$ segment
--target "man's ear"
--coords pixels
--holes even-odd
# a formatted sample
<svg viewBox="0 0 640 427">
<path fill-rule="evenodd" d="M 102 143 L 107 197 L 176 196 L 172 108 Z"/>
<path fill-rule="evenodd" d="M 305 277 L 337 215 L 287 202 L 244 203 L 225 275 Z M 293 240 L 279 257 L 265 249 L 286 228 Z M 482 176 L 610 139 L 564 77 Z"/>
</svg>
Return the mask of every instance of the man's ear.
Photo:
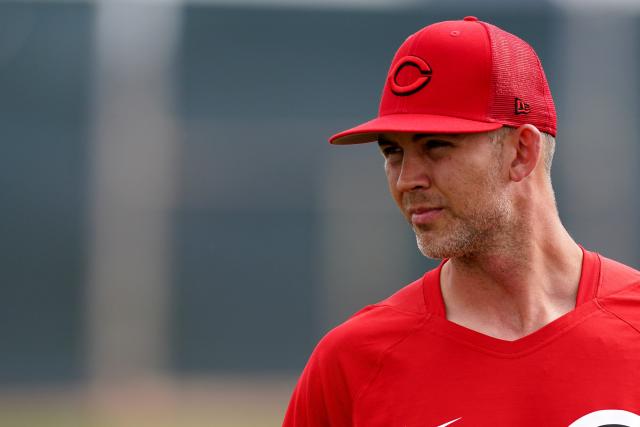
<svg viewBox="0 0 640 427">
<path fill-rule="evenodd" d="M 515 150 L 515 157 L 511 163 L 509 171 L 511 180 L 517 182 L 521 181 L 531 174 L 535 169 L 541 157 L 542 142 L 542 137 L 540 131 L 534 126 L 529 124 L 525 124 L 516 129 L 509 141 Z"/>
</svg>

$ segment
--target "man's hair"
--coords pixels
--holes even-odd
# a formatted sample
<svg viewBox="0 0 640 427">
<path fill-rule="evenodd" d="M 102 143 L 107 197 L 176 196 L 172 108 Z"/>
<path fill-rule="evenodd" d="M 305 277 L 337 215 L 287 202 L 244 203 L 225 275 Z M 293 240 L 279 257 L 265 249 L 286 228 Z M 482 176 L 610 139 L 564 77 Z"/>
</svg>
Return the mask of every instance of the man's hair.
<svg viewBox="0 0 640 427">
<path fill-rule="evenodd" d="M 553 159 L 555 151 L 556 142 L 555 137 L 547 133 L 542 132 L 543 140 L 544 138 L 544 143 L 542 149 L 543 158 L 547 174 L 550 176 Z"/>
<path fill-rule="evenodd" d="M 542 145 L 542 158 L 546 172 L 550 179 L 553 159 L 555 151 L 555 138 L 551 135 L 545 132 L 541 132 L 543 142 Z M 492 142 L 496 144 L 501 144 L 506 136 L 516 129 L 506 126 L 504 126 L 491 133 Z"/>
</svg>

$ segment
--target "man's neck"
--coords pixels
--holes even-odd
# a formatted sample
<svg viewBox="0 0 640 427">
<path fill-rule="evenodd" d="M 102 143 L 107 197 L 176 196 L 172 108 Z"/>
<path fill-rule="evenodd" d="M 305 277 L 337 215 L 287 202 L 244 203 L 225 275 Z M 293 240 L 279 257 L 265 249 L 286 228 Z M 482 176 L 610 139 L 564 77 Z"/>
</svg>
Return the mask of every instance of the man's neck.
<svg viewBox="0 0 640 427">
<path fill-rule="evenodd" d="M 497 247 L 491 251 L 458 258 L 451 259 L 443 266 L 441 274 L 441 286 L 448 320 L 487 335 L 506 340 L 516 340 L 537 330 L 574 309 L 581 272 L 583 252 L 559 223 L 554 232 L 538 236 L 531 235 L 507 246 Z"/>
</svg>

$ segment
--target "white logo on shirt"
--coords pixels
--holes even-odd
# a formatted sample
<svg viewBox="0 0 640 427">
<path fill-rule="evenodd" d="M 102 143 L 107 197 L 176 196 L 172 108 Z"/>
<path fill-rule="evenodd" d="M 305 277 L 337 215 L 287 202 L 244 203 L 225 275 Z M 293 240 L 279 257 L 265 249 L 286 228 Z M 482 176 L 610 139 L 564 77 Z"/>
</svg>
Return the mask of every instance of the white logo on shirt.
<svg viewBox="0 0 640 427">
<path fill-rule="evenodd" d="M 640 427 L 640 416 L 634 413 L 622 410 L 600 410 L 588 414 L 574 421 L 569 427 L 603 427 L 609 425 L 614 425 L 622 427 Z"/>
<path fill-rule="evenodd" d="M 436 427 L 445 427 L 458 421 L 463 418 L 461 417 L 456 419 L 455 419 L 446 423 L 442 424 L 439 426 Z"/>
</svg>

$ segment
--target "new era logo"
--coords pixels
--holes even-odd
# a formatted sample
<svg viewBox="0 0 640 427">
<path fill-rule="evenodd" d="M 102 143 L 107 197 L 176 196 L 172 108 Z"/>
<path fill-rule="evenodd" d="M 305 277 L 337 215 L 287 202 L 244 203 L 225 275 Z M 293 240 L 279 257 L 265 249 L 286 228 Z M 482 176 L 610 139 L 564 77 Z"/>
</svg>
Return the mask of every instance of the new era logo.
<svg viewBox="0 0 640 427">
<path fill-rule="evenodd" d="M 530 106 L 521 99 L 516 97 L 515 100 L 515 113 L 516 115 L 521 114 L 528 114 L 531 110 Z"/>
</svg>

